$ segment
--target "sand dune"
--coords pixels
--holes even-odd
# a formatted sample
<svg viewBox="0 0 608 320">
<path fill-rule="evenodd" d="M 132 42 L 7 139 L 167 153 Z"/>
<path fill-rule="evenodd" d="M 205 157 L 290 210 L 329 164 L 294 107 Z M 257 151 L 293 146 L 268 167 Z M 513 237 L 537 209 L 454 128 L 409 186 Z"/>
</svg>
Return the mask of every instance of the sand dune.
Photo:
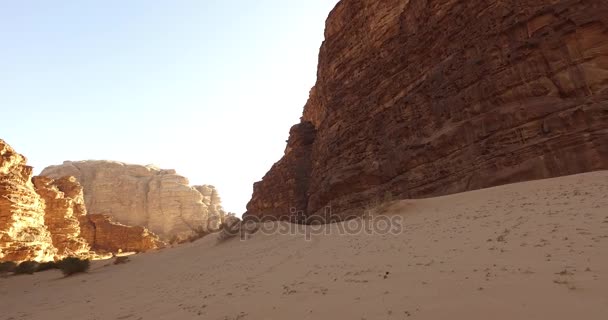
<svg viewBox="0 0 608 320">
<path fill-rule="evenodd" d="M 213 236 L 183 246 L 131 257 L 131 262 L 123 265 L 107 265 L 109 261 L 96 261 L 88 274 L 65 278 L 57 271 L 0 279 L 0 319 L 337 319 L 608 319 L 608 171 L 580 175 L 516 184 L 432 199 L 397 202 L 385 212 L 388 217 L 401 220 L 403 230 L 398 234 L 343 234 L 344 224 L 327 226 L 329 234 L 313 234 L 307 242 L 304 229 L 290 235 L 261 231 L 245 242 L 235 239 L 218 244 Z M 286 224 L 266 224 L 265 228 L 276 227 L 288 228 Z"/>
</svg>

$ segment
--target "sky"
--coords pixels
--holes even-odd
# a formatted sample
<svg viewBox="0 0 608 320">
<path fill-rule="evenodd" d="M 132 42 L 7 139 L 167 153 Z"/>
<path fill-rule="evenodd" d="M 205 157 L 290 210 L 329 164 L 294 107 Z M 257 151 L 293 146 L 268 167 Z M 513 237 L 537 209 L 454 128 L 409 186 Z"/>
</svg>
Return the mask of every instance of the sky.
<svg viewBox="0 0 608 320">
<path fill-rule="evenodd" d="M 153 164 L 166 169 L 173 169 L 190 180 L 191 185 L 211 184 L 217 187 L 226 210 L 241 215 L 251 196 L 253 183 L 259 180 L 283 154 L 290 127 L 298 122 L 309 92 L 315 81 L 318 53 L 323 37 L 325 19 L 338 0 L 287 1 L 283 0 L 120 0 L 74 1 L 21 0 L 17 1 L 0 1 L 0 137 L 26 157 L 37 173 L 47 166 L 61 163 L 66 160 L 113 160 L 136 164 Z"/>
</svg>

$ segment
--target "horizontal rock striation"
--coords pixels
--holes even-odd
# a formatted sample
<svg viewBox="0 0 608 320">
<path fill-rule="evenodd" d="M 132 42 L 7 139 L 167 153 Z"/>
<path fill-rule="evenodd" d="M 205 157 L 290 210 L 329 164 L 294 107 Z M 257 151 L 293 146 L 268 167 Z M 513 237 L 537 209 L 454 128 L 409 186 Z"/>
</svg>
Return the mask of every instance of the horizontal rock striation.
<svg viewBox="0 0 608 320">
<path fill-rule="evenodd" d="M 191 187 L 187 178 L 176 174 L 175 170 L 165 170 L 150 166 L 134 165 L 111 161 L 80 161 L 76 162 L 66 161 L 61 165 L 48 167 L 42 171 L 41 175 L 57 178 L 68 176 L 74 176 L 84 188 L 84 198 L 87 209 L 90 214 L 99 214 L 108 215 L 121 224 L 145 227 L 165 240 L 170 240 L 173 236 L 184 237 L 189 235 L 195 230 L 201 228 L 207 229 L 218 224 L 223 212 L 217 191 L 210 186 Z M 204 196 L 199 190 L 206 193 Z"/>
<path fill-rule="evenodd" d="M 281 219 L 299 219 L 307 209 L 308 203 L 308 196 L 309 180 L 311 172 L 311 154 L 316 131 L 311 122 L 306 121 L 291 127 L 290 135 L 284 157 L 277 163 L 273 167 L 263 180 L 254 184 L 253 197 L 249 203 L 247 208 L 253 208 L 257 215 L 277 217 Z"/>
<path fill-rule="evenodd" d="M 308 216 L 331 211 L 342 216 L 361 211 L 366 205 L 389 195 L 396 198 L 415 198 L 442 195 L 526 180 L 554 177 L 608 168 L 608 2 L 601 0 L 551 0 L 517 1 L 478 0 L 462 1 L 415 0 L 342 0 L 328 16 L 324 40 L 320 50 L 316 83 L 305 106 L 301 124 L 292 129 L 286 153 L 254 187 L 253 197 L 247 208 L 247 216 L 291 216 L 294 207 Z M 306 126 L 317 132 L 303 146 L 298 126 Z"/>
</svg>

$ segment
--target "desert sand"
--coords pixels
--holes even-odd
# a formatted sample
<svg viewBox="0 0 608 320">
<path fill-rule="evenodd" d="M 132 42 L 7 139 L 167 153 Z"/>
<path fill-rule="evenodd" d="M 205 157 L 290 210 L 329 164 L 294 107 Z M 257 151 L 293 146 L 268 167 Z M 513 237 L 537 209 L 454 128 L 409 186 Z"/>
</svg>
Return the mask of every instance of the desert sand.
<svg viewBox="0 0 608 320">
<path fill-rule="evenodd" d="M 395 202 L 382 213 L 388 217 L 401 219 L 402 231 L 396 234 L 343 233 L 344 223 L 326 226 L 328 234 L 315 234 L 307 241 L 303 228 L 291 235 L 260 231 L 244 242 L 237 238 L 219 243 L 214 234 L 195 242 L 155 252 L 131 256 L 128 264 L 113 265 L 108 261 L 95 261 L 89 273 L 66 278 L 58 271 L 49 271 L 30 276 L 12 276 L 0 280 L 0 319 L 381 319 L 608 319 L 608 170 L 547 180 L 521 183 L 436 198 Z M 275 227 L 290 227 L 284 223 L 274 223 Z"/>
</svg>

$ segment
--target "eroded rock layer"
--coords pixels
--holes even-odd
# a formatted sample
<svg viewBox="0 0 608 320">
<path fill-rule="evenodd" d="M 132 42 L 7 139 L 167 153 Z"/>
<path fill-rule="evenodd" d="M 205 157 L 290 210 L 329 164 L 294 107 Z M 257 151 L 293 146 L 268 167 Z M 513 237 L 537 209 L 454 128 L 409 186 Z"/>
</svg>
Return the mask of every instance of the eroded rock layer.
<svg viewBox="0 0 608 320">
<path fill-rule="evenodd" d="M 73 176 L 65 176 L 55 180 L 49 177 L 39 176 L 32 178 L 32 168 L 26 165 L 26 158 L 16 152 L 0 138 L 0 261 L 22 261 L 29 260 L 44 261 L 61 259 L 69 256 L 90 257 L 92 248 L 101 252 L 115 252 L 119 250 L 141 252 L 162 247 L 164 243 L 159 241 L 158 237 L 142 227 L 130 227 L 113 222 L 109 217 L 101 215 L 87 215 L 82 187 Z"/>
<path fill-rule="evenodd" d="M 193 188 L 200 192 L 203 197 L 202 201 L 207 207 L 207 214 L 209 219 L 206 225 L 211 230 L 217 230 L 222 222 L 223 222 L 227 214 L 224 210 L 222 206 L 221 199 L 217 190 L 214 186 L 210 185 L 201 185 L 199 186 L 193 186 Z"/>
<path fill-rule="evenodd" d="M 187 178 L 176 174 L 175 170 L 165 170 L 150 166 L 134 165 L 110 161 L 82 161 L 76 162 L 66 161 L 61 165 L 48 167 L 40 174 L 58 179 L 65 176 L 74 176 L 84 188 L 84 198 L 87 209 L 90 214 L 99 214 L 108 215 L 118 222 L 126 225 L 146 227 L 166 241 L 175 236 L 187 236 L 200 227 L 208 228 L 217 224 L 223 211 L 216 190 L 209 186 L 191 187 Z M 204 196 L 197 188 L 209 194 Z"/>
<path fill-rule="evenodd" d="M 164 247 L 164 243 L 160 241 L 158 237 L 143 227 L 139 226 L 127 226 L 113 221 L 111 216 L 97 214 L 90 214 L 79 217 L 81 231 L 81 235 L 91 246 L 94 251 L 99 252 L 110 252 L 115 253 L 120 251 L 125 252 L 144 252 L 150 250 Z"/>
<path fill-rule="evenodd" d="M 45 224 L 50 231 L 53 245 L 58 249 L 57 255 L 61 257 L 70 256 L 87 256 L 90 248 L 88 243 L 81 236 L 81 230 L 78 218 L 86 214 L 86 210 L 83 197 L 82 188 L 77 182 L 74 177 L 66 177 L 55 180 L 47 177 L 37 176 L 32 179 L 36 192 L 41 196 L 45 203 L 44 218 Z"/>
<path fill-rule="evenodd" d="M 296 217 L 306 212 L 308 204 L 308 192 L 311 167 L 311 154 L 316 132 L 315 127 L 309 122 L 305 121 L 292 127 L 290 131 L 290 135 L 284 158 L 277 162 L 263 180 L 254 184 L 253 197 L 249 203 L 247 208 L 255 208 L 254 212 L 260 212 L 266 215 L 275 216 L 283 219 Z"/>
<path fill-rule="evenodd" d="M 50 232 L 45 225 L 45 220 L 44 202 L 36 192 L 30 180 L 32 176 L 32 167 L 27 166 L 25 157 L 15 152 L 4 140 L 0 139 L 0 261 L 21 261 L 31 259 L 42 261 L 52 260 L 57 255 L 57 249 L 53 246 Z"/>
<path fill-rule="evenodd" d="M 397 198 L 413 198 L 441 195 L 526 180 L 552 177 L 608 168 L 608 3 L 604 0 L 550 0 L 516 1 L 477 0 L 461 1 L 434 0 L 342 0 L 330 14 L 326 24 L 325 40 L 320 50 L 316 84 L 304 109 L 301 126 L 311 124 L 316 131 L 312 141 L 304 146 L 298 139 L 290 138 L 285 155 L 254 188 L 253 198 L 247 207 L 249 216 L 289 216 L 301 210 L 309 216 L 330 210 L 338 214 L 352 213 L 387 195 Z M 299 136 L 299 130 L 292 129 L 291 136 Z"/>
</svg>

